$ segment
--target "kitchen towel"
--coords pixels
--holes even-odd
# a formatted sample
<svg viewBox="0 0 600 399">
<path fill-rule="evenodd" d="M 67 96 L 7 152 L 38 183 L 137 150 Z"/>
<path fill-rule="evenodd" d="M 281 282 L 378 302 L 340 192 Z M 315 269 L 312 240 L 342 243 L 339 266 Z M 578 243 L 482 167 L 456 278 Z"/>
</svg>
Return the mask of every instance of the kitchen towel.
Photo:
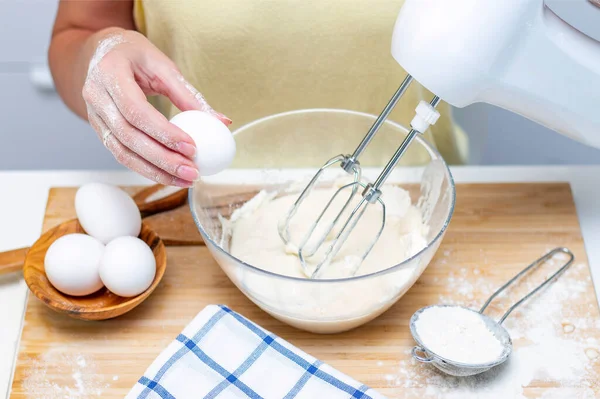
<svg viewBox="0 0 600 399">
<path fill-rule="evenodd" d="M 200 312 L 194 319 L 158 357 L 151 365 L 129 393 L 125 399 L 218 398 L 254 398 L 277 399 L 281 398 L 382 399 L 382 395 L 300 350 L 289 343 L 257 325 L 223 305 L 210 305 Z"/>
</svg>

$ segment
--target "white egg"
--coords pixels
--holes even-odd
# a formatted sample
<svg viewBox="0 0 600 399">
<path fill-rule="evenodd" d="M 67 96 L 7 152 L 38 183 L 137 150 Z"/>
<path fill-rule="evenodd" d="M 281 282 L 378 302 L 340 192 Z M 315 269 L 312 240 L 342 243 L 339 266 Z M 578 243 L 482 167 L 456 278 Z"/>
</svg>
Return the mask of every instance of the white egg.
<svg viewBox="0 0 600 399">
<path fill-rule="evenodd" d="M 66 294 L 74 296 L 82 296 L 92 294 L 104 286 L 99 275 L 99 266 L 105 247 L 99 240 L 84 234 L 69 234 L 61 237 L 52 243 L 46 252 L 44 264 L 47 278 L 56 289 Z"/>
<path fill-rule="evenodd" d="M 99 272 L 101 280 L 108 289 L 115 294 L 124 297 L 130 297 L 135 296 L 145 291 L 151 284 L 154 279 L 156 272 L 156 263 L 154 255 L 149 246 L 143 241 L 135 237 L 119 237 L 107 244 L 104 253 L 100 262 Z"/>
<path fill-rule="evenodd" d="M 195 110 L 180 112 L 169 121 L 177 126 L 192 137 L 196 145 L 197 151 L 194 161 L 198 169 L 201 176 L 208 176 L 216 174 L 227 168 L 232 162 L 235 156 L 236 150 L 236 145 L 233 136 L 225 124 L 209 113 Z"/>
<path fill-rule="evenodd" d="M 127 193 L 115 186 L 99 183 L 91 183 L 78 188 L 75 199 L 75 207 L 77 216 L 82 227 L 87 233 L 105 244 L 118 237 L 125 236 L 137 237 L 140 233 L 142 220 L 139 210 L 133 199 Z"/>
</svg>

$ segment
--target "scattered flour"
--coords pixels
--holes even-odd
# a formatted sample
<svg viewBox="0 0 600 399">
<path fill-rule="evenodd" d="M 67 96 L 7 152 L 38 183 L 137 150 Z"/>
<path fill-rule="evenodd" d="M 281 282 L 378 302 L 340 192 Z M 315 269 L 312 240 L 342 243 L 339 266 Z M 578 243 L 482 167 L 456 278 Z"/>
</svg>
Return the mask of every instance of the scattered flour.
<svg viewBox="0 0 600 399">
<path fill-rule="evenodd" d="M 599 357 L 599 351 L 593 348 L 589 348 L 591 349 L 586 349 L 586 351 L 585 352 L 587 357 L 591 359 L 595 359 Z"/>
<path fill-rule="evenodd" d="M 83 355 L 65 353 L 59 350 L 50 350 L 39 358 L 32 359 L 32 366 L 22 385 L 26 398 L 35 399 L 47 399 L 66 398 L 70 399 L 99 398 L 104 397 L 103 392 L 111 385 L 104 381 L 104 377 L 97 373 L 97 368 L 92 359 Z"/>
<path fill-rule="evenodd" d="M 77 361 L 77 365 L 81 368 L 85 367 L 86 365 L 86 361 L 84 357 L 82 356 L 78 356 Z"/>
<path fill-rule="evenodd" d="M 476 364 L 487 364 L 495 361 L 502 356 L 504 348 L 502 344 L 490 330 L 480 315 L 475 312 L 459 307 L 451 307 L 436 306 L 425 309 L 419 316 L 415 323 L 416 332 L 427 349 L 446 359 L 461 363 Z"/>
<path fill-rule="evenodd" d="M 563 323 L 563 331 L 567 334 L 572 332 L 576 329 L 575 328 L 572 324 L 567 323 Z"/>
</svg>

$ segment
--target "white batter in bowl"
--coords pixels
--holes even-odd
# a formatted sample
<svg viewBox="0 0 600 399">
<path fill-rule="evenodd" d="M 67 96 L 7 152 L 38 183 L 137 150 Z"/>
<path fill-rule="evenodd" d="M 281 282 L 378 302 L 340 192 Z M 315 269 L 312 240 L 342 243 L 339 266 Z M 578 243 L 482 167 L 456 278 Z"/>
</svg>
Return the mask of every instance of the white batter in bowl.
<svg viewBox="0 0 600 399">
<path fill-rule="evenodd" d="M 257 265 L 262 269 L 275 273 L 301 278 L 306 277 L 298 257 L 298 248 L 305 234 L 338 188 L 337 185 L 331 188 L 314 189 L 306 199 L 290 223 L 291 241 L 286 245 L 279 236 L 278 224 L 298 197 L 297 193 L 275 196 L 276 192 L 269 193 L 263 190 L 248 203 L 234 212 L 229 220 L 231 233 L 229 251 L 232 255 L 246 263 Z M 424 223 L 419 208 L 411 204 L 409 193 L 397 186 L 389 185 L 383 188 L 387 210 L 385 225 L 381 235 L 369 255 L 361 265 L 356 275 L 370 274 L 398 264 L 416 254 L 427 245 L 426 235 L 428 228 Z M 375 237 L 382 223 L 382 208 L 376 205 L 368 207 L 360 221 L 332 261 L 323 267 L 321 277 L 329 279 L 350 277 L 358 259 Z M 324 259 L 327 248 L 332 245 L 338 229 L 334 229 L 313 257 L 306 259 L 312 272 L 319 260 Z M 331 206 L 334 210 L 342 209 L 347 197 L 337 195 Z M 347 217 L 349 212 L 361 198 L 359 193 L 343 217 Z M 325 226 L 334 215 L 332 211 L 326 215 L 321 226 Z M 335 226 L 340 229 L 342 221 Z"/>
<path fill-rule="evenodd" d="M 289 143 L 276 155 L 266 158 L 264 170 L 234 169 L 196 183 L 190 191 L 190 207 L 196 223 L 209 249 L 221 267 L 238 288 L 256 304 L 277 319 L 301 329 L 318 333 L 334 333 L 352 329 L 373 319 L 393 305 L 415 282 L 429 263 L 438 248 L 453 211 L 455 190 L 450 172 L 439 154 L 419 137 L 413 142 L 410 151 L 418 151 L 424 161 L 418 166 L 401 166 L 390 176 L 389 185 L 382 190 L 389 217 L 384 234 L 355 277 L 346 277 L 343 252 L 328 268 L 320 280 L 312 280 L 303 275 L 294 251 L 285 248 L 277 232 L 277 221 L 296 196 L 281 196 L 282 188 L 315 172 L 311 169 L 302 171 L 288 167 L 277 168 L 279 158 L 284 166 L 293 151 L 308 151 L 301 128 L 304 117 L 313 130 L 320 120 L 324 129 L 334 129 L 337 124 L 347 129 L 356 125 L 357 134 L 374 121 L 375 116 L 340 110 L 307 110 L 272 116 L 243 127 L 235 133 L 236 138 L 252 139 L 252 135 L 271 129 L 290 132 Z M 379 134 L 389 141 L 391 136 L 399 143 L 408 131 L 401 126 L 388 121 L 384 123 Z M 331 194 L 331 190 L 319 189 L 313 197 L 314 205 L 307 207 L 307 214 L 296 222 L 302 224 Z M 362 238 L 354 232 L 349 241 L 351 249 L 361 244 Z M 374 206 L 365 223 L 366 227 L 378 220 Z M 364 171 L 367 178 L 379 174 L 380 167 Z M 291 119 L 296 125 L 290 127 Z"/>
</svg>

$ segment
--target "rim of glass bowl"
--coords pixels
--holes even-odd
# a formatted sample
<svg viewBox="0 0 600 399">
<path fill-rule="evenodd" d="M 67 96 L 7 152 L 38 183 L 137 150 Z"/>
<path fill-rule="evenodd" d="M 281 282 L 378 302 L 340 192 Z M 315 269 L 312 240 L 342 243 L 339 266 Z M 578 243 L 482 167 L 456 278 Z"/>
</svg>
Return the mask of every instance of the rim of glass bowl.
<svg viewBox="0 0 600 399">
<path fill-rule="evenodd" d="M 188 200 L 191 213 L 195 224 L 202 234 L 203 238 L 207 238 L 221 253 L 242 265 L 259 273 L 275 277 L 303 283 L 338 283 L 348 281 L 356 281 L 387 274 L 400 269 L 421 255 L 439 240 L 440 240 L 447 228 L 454 212 L 456 196 L 456 190 L 454 180 L 450 170 L 447 164 L 436 149 L 432 147 L 419 135 L 414 138 L 431 154 L 432 158 L 436 157 L 441 161 L 445 168 L 452 191 L 452 195 L 450 209 L 443 226 L 435 237 L 421 250 L 409 258 L 400 263 L 378 271 L 373 273 L 336 279 L 315 279 L 294 277 L 271 272 L 252 265 L 241 260 L 225 250 L 209 236 L 196 216 L 194 199 L 195 185 L 190 188 L 188 194 Z M 307 109 L 295 110 L 271 115 L 261 118 L 244 125 L 237 129 L 231 134 L 235 135 L 239 134 L 257 124 L 273 119 L 284 117 L 295 114 L 302 114 L 316 112 L 344 113 L 368 117 L 375 120 L 377 116 L 367 113 L 343 109 L 327 108 L 315 108 L 313 109 Z M 385 123 L 388 123 L 408 133 L 408 129 L 400 124 L 386 119 Z"/>
</svg>

